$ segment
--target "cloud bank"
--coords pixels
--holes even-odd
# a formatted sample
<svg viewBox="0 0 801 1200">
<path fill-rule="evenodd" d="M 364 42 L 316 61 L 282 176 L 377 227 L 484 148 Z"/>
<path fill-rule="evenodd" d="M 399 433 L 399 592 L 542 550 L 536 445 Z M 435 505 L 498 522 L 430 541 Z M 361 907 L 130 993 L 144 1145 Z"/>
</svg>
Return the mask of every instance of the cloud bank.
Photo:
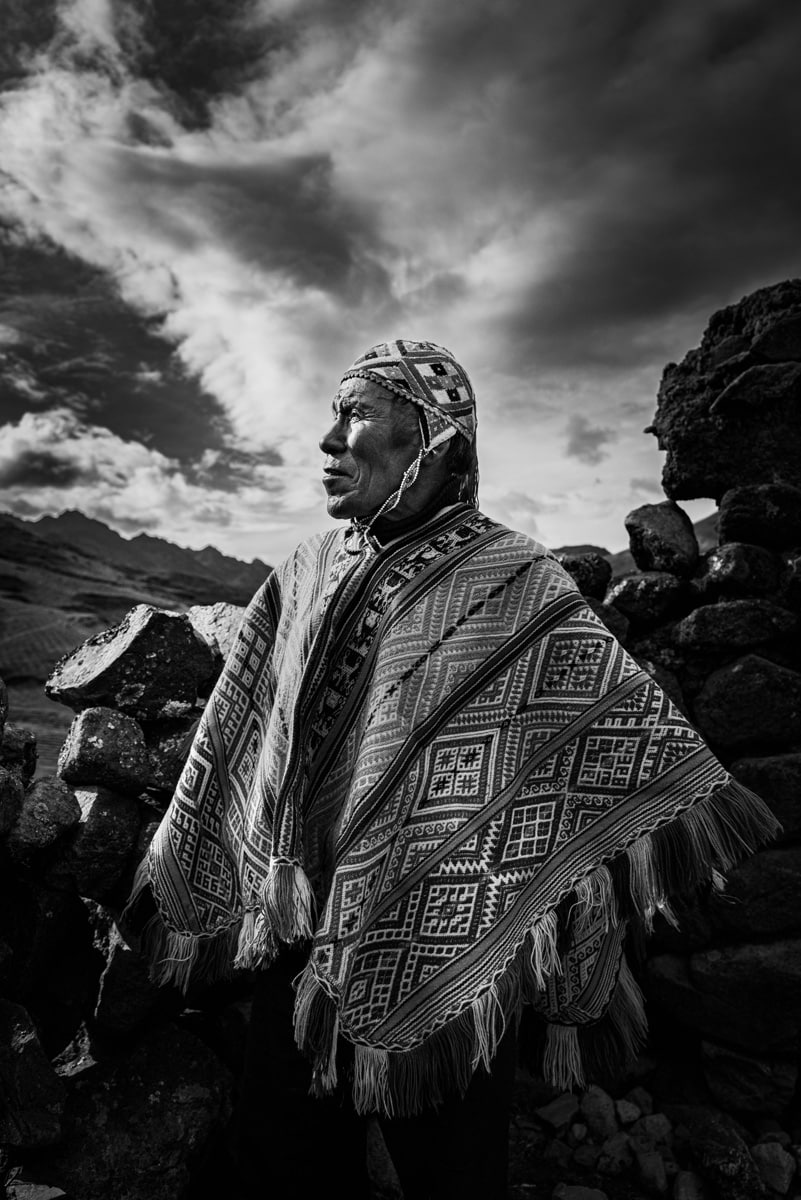
<svg viewBox="0 0 801 1200">
<path fill-rule="evenodd" d="M 801 9 L 786 0 L 660 0 L 645 6 L 614 0 L 600 8 L 593 0 L 396 2 L 260 0 L 40 0 L 16 10 L 0 61 L 0 136 L 4 149 L 0 204 L 6 242 L 42 247 L 102 279 L 151 340 L 125 357 L 124 403 L 115 389 L 121 339 L 130 350 L 133 334 L 105 329 L 105 359 L 96 351 L 73 365 L 48 350 L 49 378 L 36 356 L 53 332 L 31 327 L 21 292 L 8 298 L 0 325 L 30 348 L 5 364 L 15 381 L 0 434 L 14 448 L 0 502 L 80 507 L 84 477 L 43 442 L 69 410 L 77 417 L 63 435 L 76 461 L 110 437 L 130 472 L 157 470 L 161 508 L 149 509 L 107 472 L 105 503 L 167 535 L 198 539 L 215 523 L 228 548 L 270 555 L 321 522 L 315 435 L 341 372 L 359 351 L 388 336 L 427 337 L 451 347 L 464 360 L 478 392 L 485 507 L 550 542 L 603 541 L 660 466 L 655 447 L 640 432 L 663 365 L 697 342 L 710 310 L 801 269 L 801 182 L 792 167 L 801 149 L 797 56 Z M 48 416 L 50 428 L 25 424 L 28 408 Z M 99 314 L 86 309 L 83 322 L 95 329 Z M 257 544 L 282 526 L 273 547 Z"/>
</svg>

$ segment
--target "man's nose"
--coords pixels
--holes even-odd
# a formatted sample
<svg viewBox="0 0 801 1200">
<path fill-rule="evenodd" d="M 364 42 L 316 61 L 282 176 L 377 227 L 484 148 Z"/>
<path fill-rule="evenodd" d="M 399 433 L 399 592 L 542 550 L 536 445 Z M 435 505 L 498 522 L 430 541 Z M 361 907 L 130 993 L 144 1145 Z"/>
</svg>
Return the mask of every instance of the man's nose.
<svg viewBox="0 0 801 1200">
<path fill-rule="evenodd" d="M 345 446 L 345 439 L 344 432 L 341 421 L 337 420 L 321 438 L 318 444 L 322 452 L 326 454 L 334 454 L 341 453 Z"/>
</svg>

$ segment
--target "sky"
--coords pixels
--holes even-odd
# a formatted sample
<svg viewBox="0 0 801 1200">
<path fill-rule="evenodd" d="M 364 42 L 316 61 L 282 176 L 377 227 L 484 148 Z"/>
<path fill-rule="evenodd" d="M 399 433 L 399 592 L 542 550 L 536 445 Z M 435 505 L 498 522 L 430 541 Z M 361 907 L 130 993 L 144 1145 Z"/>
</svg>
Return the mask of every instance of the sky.
<svg viewBox="0 0 801 1200">
<path fill-rule="evenodd" d="M 276 563 L 309 533 L 327 526 L 318 445 L 341 374 L 369 345 L 397 337 L 432 340 L 449 348 L 469 372 L 477 395 L 482 509 L 553 547 L 575 544 L 625 548 L 624 516 L 640 504 L 660 502 L 663 456 L 649 433 L 662 369 L 698 343 L 711 313 L 757 288 L 801 273 L 801 71 L 801 5 L 788 0 L 274 0 L 1 0 L 5 36 L 0 66 L 0 508 L 28 519 L 76 508 L 129 535 L 144 531 L 183 544 Z M 681 502 L 694 520 L 714 509 L 711 499 Z"/>
</svg>

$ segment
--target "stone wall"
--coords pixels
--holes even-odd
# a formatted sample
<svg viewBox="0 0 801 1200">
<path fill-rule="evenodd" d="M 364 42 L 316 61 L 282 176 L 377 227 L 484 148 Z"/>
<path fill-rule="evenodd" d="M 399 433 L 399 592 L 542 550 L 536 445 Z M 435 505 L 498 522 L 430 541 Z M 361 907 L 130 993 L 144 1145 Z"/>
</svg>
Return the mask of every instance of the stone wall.
<svg viewBox="0 0 801 1200">
<path fill-rule="evenodd" d="M 665 371 L 654 428 L 666 453 L 665 501 L 630 512 L 625 523 L 636 570 L 613 580 L 610 562 L 595 554 L 561 559 L 594 609 L 693 722 L 732 773 L 763 796 L 783 824 L 782 836 L 731 874 L 726 892 L 685 902 L 680 931 L 659 926 L 638 969 L 648 1004 L 653 1039 L 635 1074 L 601 1082 L 612 1092 L 551 1098 L 523 1079 L 515 1137 L 536 1144 L 539 1163 L 556 1162 L 568 1180 L 607 1163 L 607 1190 L 633 1170 L 645 1193 L 726 1200 L 799 1193 L 799 1028 L 801 1024 L 801 480 L 801 281 L 763 290 L 713 318 L 699 349 Z M 243 610 L 219 604 L 180 615 L 139 605 L 119 627 L 91 639 L 56 667 L 46 690 L 77 713 L 52 778 L 37 778 L 33 736 L 8 721 L 0 685 L 0 1077 L 0 1179 L 21 1200 L 39 1180 L 78 1200 L 152 1200 L 205 1195 L 199 1183 L 225 1155 L 220 1148 L 241 1058 L 251 978 L 244 972 L 230 984 L 187 995 L 151 985 L 144 963 L 123 943 L 114 925 L 136 869 L 171 795 L 199 714 L 221 666 Z M 718 547 L 701 555 L 692 526 L 677 499 L 708 496 L 718 502 Z"/>
</svg>

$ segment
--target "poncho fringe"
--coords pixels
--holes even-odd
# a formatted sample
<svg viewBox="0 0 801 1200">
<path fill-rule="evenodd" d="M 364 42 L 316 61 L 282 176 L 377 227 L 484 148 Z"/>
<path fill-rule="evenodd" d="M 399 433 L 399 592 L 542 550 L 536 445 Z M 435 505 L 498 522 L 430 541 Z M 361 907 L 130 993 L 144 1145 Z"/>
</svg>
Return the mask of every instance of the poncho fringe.
<svg viewBox="0 0 801 1200">
<path fill-rule="evenodd" d="M 648 1036 L 642 992 L 622 956 L 610 1002 L 600 1018 L 576 1023 L 549 1018 L 538 1003 L 549 980 L 563 972 L 560 946 L 571 929 L 578 931 L 601 920 L 604 930 L 622 923 L 652 933 L 655 914 L 677 926 L 669 898 L 688 898 L 705 887 L 721 890 L 725 872 L 777 835 L 780 827 L 770 810 L 748 790 L 732 779 L 661 827 L 637 839 L 625 851 L 575 882 L 569 894 L 533 925 L 508 969 L 466 1009 L 433 1033 L 420 1047 L 404 1052 L 355 1043 L 352 1073 L 353 1098 L 357 1111 L 412 1114 L 440 1101 L 455 1090 L 463 1093 L 476 1069 L 489 1069 L 506 1027 L 519 1022 L 523 1006 L 530 1002 L 544 1016 L 531 1065 L 558 1089 L 582 1088 L 595 1074 L 617 1069 L 634 1058 Z M 152 963 L 151 976 L 159 984 L 172 983 L 185 991 L 192 983 L 207 983 L 230 976 L 232 968 L 252 968 L 270 963 L 281 942 L 310 936 L 311 892 L 298 864 L 283 864 L 274 876 L 282 882 L 270 892 L 270 909 L 248 912 L 238 921 L 210 936 L 168 932 L 158 914 L 150 920 L 141 935 L 143 950 Z M 296 1042 L 314 1063 L 313 1090 L 318 1095 L 331 1094 L 338 1085 L 337 1056 L 339 1038 L 351 1039 L 341 1025 L 336 1003 L 308 966 L 298 979 L 295 1019 Z M 148 884 L 147 861 L 139 867 L 131 904 Z M 276 939 L 269 921 L 290 935 Z"/>
</svg>

